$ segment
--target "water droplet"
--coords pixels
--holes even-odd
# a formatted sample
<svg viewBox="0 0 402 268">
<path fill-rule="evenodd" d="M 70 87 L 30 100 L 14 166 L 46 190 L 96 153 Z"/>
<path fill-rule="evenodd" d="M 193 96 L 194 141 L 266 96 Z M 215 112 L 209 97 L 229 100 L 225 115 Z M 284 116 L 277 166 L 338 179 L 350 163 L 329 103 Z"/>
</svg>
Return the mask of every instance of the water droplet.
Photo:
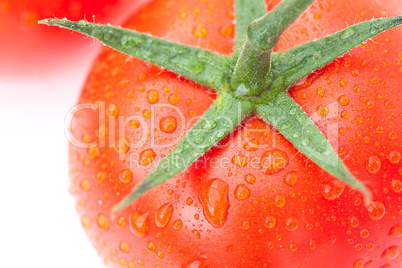
<svg viewBox="0 0 402 268">
<path fill-rule="evenodd" d="M 391 183 L 391 187 L 394 192 L 397 193 L 398 193 L 402 191 L 402 181 L 395 179 L 393 179 Z"/>
<path fill-rule="evenodd" d="M 224 36 L 228 36 L 232 35 L 233 31 L 233 27 L 230 25 L 226 25 L 228 26 L 223 26 L 221 27 L 219 33 L 220 31 L 220 34 Z"/>
<path fill-rule="evenodd" d="M 98 227 L 99 227 L 104 230 L 108 230 L 109 228 L 109 224 L 108 220 L 105 215 L 101 214 L 99 214 L 97 219 L 97 223 Z"/>
<path fill-rule="evenodd" d="M 123 217 L 119 217 L 116 222 L 116 223 L 119 228 L 123 228 L 126 226 L 126 222 L 127 223 L 125 218 Z"/>
<path fill-rule="evenodd" d="M 163 259 L 164 257 L 164 253 L 162 251 L 158 250 L 156 253 L 156 255 L 159 259 Z"/>
<path fill-rule="evenodd" d="M 335 243 L 337 238 L 335 237 L 337 236 L 331 235 L 330 234 L 329 238 L 332 244 L 334 244 Z"/>
<path fill-rule="evenodd" d="M 119 247 L 122 252 L 126 254 L 129 253 L 129 248 L 128 244 L 124 241 L 122 241 L 121 240 L 120 245 Z"/>
<path fill-rule="evenodd" d="M 284 181 L 287 185 L 291 186 L 295 186 L 296 183 L 298 178 L 297 173 L 295 171 L 291 171 L 284 175 Z"/>
<path fill-rule="evenodd" d="M 355 261 L 353 265 L 353 268 L 362 268 L 363 266 L 363 260 L 361 259 L 359 259 Z"/>
<path fill-rule="evenodd" d="M 179 219 L 175 221 L 174 220 L 173 227 L 174 229 L 178 231 L 179 230 L 182 228 L 183 224 L 183 222 Z"/>
<path fill-rule="evenodd" d="M 250 184 L 254 184 L 256 180 L 255 176 L 250 173 L 249 173 L 245 175 L 245 178 L 246 182 Z"/>
<path fill-rule="evenodd" d="M 144 118 L 148 119 L 151 118 L 151 111 L 149 109 L 145 109 L 144 108 L 143 113 Z"/>
<path fill-rule="evenodd" d="M 229 185 L 221 179 L 215 178 L 217 179 L 211 179 L 204 183 L 201 187 L 199 194 L 199 199 L 203 207 L 204 214 L 209 223 L 213 226 L 217 228 L 221 227 L 226 222 L 228 214 L 228 210 L 230 206 L 228 196 Z"/>
<path fill-rule="evenodd" d="M 382 252 L 382 257 L 390 260 L 397 258 L 399 254 L 399 250 L 398 246 L 391 246 L 384 250 L 383 254 Z"/>
<path fill-rule="evenodd" d="M 283 207 L 286 203 L 286 199 L 285 198 L 282 194 L 279 194 L 275 196 L 274 202 L 275 206 L 279 207 Z"/>
<path fill-rule="evenodd" d="M 234 155 L 231 160 L 232 164 L 239 167 L 244 167 L 248 164 L 248 160 L 247 156 L 240 154 L 236 155 Z"/>
<path fill-rule="evenodd" d="M 380 169 L 381 167 L 381 163 L 380 159 L 376 156 L 370 156 L 366 162 L 366 169 L 369 173 L 373 174 L 377 173 Z"/>
<path fill-rule="evenodd" d="M 127 138 L 123 137 L 120 137 L 116 143 L 115 149 L 119 154 L 123 154 L 127 153 L 130 149 L 130 143 Z"/>
<path fill-rule="evenodd" d="M 325 95 L 325 91 L 324 88 L 320 87 L 318 87 L 316 91 L 318 96 L 323 97 Z"/>
<path fill-rule="evenodd" d="M 144 237 L 148 234 L 149 224 L 149 217 L 148 213 L 141 214 L 137 211 L 133 211 L 130 216 L 130 228 L 133 233 L 137 236 L 140 237 Z"/>
<path fill-rule="evenodd" d="M 244 144 L 243 148 L 247 151 L 254 151 L 258 149 L 259 147 L 259 141 L 257 139 L 253 139 L 249 141 Z"/>
<path fill-rule="evenodd" d="M 363 228 L 360 232 L 360 236 L 363 238 L 367 238 L 369 235 L 369 231 L 368 230 L 364 228 L 364 230 Z"/>
<path fill-rule="evenodd" d="M 271 229 L 271 228 L 275 227 L 277 221 L 275 217 L 273 216 L 268 216 L 265 218 L 264 225 L 264 226 Z"/>
<path fill-rule="evenodd" d="M 154 104 L 158 102 L 159 100 L 159 94 L 157 90 L 150 90 L 148 91 L 147 92 L 147 100 L 150 104 Z"/>
<path fill-rule="evenodd" d="M 290 217 L 285 220 L 285 224 L 284 226 L 286 230 L 291 232 L 295 231 L 298 227 L 299 223 L 298 218 L 295 216 L 291 216 L 293 217 Z"/>
<path fill-rule="evenodd" d="M 174 132 L 177 128 L 177 121 L 175 117 L 171 116 L 166 116 L 168 117 L 163 117 L 160 121 L 159 125 L 161 130 L 166 133 L 170 134 Z"/>
<path fill-rule="evenodd" d="M 351 28 L 346 28 L 346 29 L 342 31 L 340 35 L 340 39 L 343 40 L 348 38 L 354 35 L 356 31 L 355 29 Z"/>
<path fill-rule="evenodd" d="M 205 120 L 202 123 L 202 128 L 206 129 L 207 130 L 211 130 L 217 127 L 217 123 L 215 121 L 211 120 L 207 120 L 209 119 Z"/>
<path fill-rule="evenodd" d="M 165 203 L 159 208 L 155 214 L 155 221 L 158 227 L 159 227 L 163 228 L 167 226 L 171 219 L 173 212 L 173 208 L 172 204 L 168 203 Z"/>
<path fill-rule="evenodd" d="M 90 221 L 88 217 L 84 216 L 83 216 L 81 220 L 81 222 L 84 228 L 89 228 L 90 226 Z"/>
<path fill-rule="evenodd" d="M 326 181 L 321 184 L 321 193 L 325 199 L 330 200 L 334 200 L 340 197 L 344 191 L 345 185 L 343 182 L 337 179 L 333 179 Z"/>
<path fill-rule="evenodd" d="M 117 106 L 113 104 L 111 104 L 107 107 L 106 112 L 109 117 L 117 117 L 119 114 L 119 110 Z"/>
<path fill-rule="evenodd" d="M 194 36 L 194 37 L 198 38 L 202 38 L 206 37 L 207 33 L 207 29 L 202 25 L 196 25 L 195 27 L 194 25 L 192 32 Z"/>
<path fill-rule="evenodd" d="M 359 224 L 359 220 L 356 216 L 353 216 L 349 217 L 349 223 L 351 227 L 356 228 Z"/>
<path fill-rule="evenodd" d="M 309 243 L 309 247 L 311 250 L 315 250 L 316 248 L 316 242 L 314 240 L 310 240 Z"/>
<path fill-rule="evenodd" d="M 385 214 L 385 208 L 384 204 L 380 201 L 372 201 L 367 209 L 369 218 L 370 217 L 373 220 L 380 220 Z"/>
<path fill-rule="evenodd" d="M 317 106 L 316 110 L 317 114 L 321 116 L 322 117 L 324 117 L 328 115 L 329 111 L 328 107 L 325 105 L 320 105 L 318 106 Z"/>
<path fill-rule="evenodd" d="M 345 106 L 349 104 L 350 100 L 348 99 L 350 98 L 345 95 L 343 95 L 338 98 L 338 102 L 341 106 Z"/>
<path fill-rule="evenodd" d="M 243 184 L 241 184 L 237 186 L 234 192 L 235 197 L 239 200 L 243 200 L 249 197 L 250 195 L 250 190 Z"/>
<path fill-rule="evenodd" d="M 147 244 L 147 249 L 151 252 L 155 252 L 156 250 L 156 245 L 151 241 L 150 240 Z"/>
<path fill-rule="evenodd" d="M 119 177 L 120 181 L 122 181 L 124 183 L 129 183 L 131 182 L 133 178 L 133 174 L 131 170 L 129 169 L 124 169 L 119 172 Z"/>
<path fill-rule="evenodd" d="M 141 152 L 139 156 L 140 157 L 139 161 L 140 165 L 145 166 L 146 166 L 153 162 L 153 161 L 156 156 L 155 152 L 151 149 L 146 149 Z"/>
<path fill-rule="evenodd" d="M 262 155 L 261 160 L 260 167 L 263 172 L 267 175 L 272 175 L 284 170 L 289 163 L 289 159 L 286 153 L 285 152 L 278 149 L 274 149 L 274 150 L 267 151 Z"/>
<path fill-rule="evenodd" d="M 193 235 L 198 238 L 200 238 L 200 232 L 197 230 L 192 230 Z"/>
<path fill-rule="evenodd" d="M 339 81 L 340 87 L 345 87 L 346 86 L 348 81 L 347 80 L 347 79 L 342 77 L 342 79 L 341 77 Z"/>
<path fill-rule="evenodd" d="M 388 139 L 393 140 L 395 140 L 397 136 L 396 132 L 391 130 L 392 131 L 389 131 L 388 135 Z"/>
<path fill-rule="evenodd" d="M 396 164 L 400 162 L 401 158 L 401 155 L 399 151 L 394 150 L 389 153 L 389 160 L 392 164 Z"/>
<path fill-rule="evenodd" d="M 296 251 L 297 249 L 297 244 L 293 243 L 290 243 L 289 248 L 290 251 Z"/>
<path fill-rule="evenodd" d="M 174 93 L 170 94 L 168 98 L 168 102 L 173 105 L 177 104 L 180 100 L 180 98 L 178 94 Z"/>
<path fill-rule="evenodd" d="M 135 36 L 123 35 L 120 41 L 124 49 L 130 49 L 135 47 L 139 44 L 143 42 L 144 42 L 144 38 L 141 36 Z"/>
<path fill-rule="evenodd" d="M 88 191 L 90 187 L 89 181 L 85 179 L 83 179 L 80 183 L 80 188 L 84 191 Z"/>
<path fill-rule="evenodd" d="M 395 108 L 395 103 L 391 102 L 393 101 L 386 100 L 384 103 L 384 106 L 389 109 L 391 109 Z"/>
<path fill-rule="evenodd" d="M 345 119 L 349 118 L 349 113 L 345 110 L 341 112 L 341 118 Z"/>
</svg>

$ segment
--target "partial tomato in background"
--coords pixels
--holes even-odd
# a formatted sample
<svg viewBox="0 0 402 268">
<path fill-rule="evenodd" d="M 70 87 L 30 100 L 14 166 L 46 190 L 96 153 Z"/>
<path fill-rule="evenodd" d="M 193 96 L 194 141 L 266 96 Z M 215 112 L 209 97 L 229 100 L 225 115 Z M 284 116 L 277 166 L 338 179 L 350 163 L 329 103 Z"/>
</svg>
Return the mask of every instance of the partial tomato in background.
<svg viewBox="0 0 402 268">
<path fill-rule="evenodd" d="M 60 18 L 67 17 L 68 19 L 75 20 L 85 19 L 89 21 L 95 21 L 101 23 L 111 23 L 116 24 L 122 22 L 128 13 L 133 11 L 136 7 L 149 0 L 0 0 L 0 76 L 11 75 L 23 75 L 36 74 L 46 72 L 63 67 L 67 63 L 75 64 L 73 59 L 69 59 L 79 47 L 89 47 L 93 42 L 91 38 L 85 43 L 82 36 L 53 28 L 40 27 L 36 22 L 40 19 L 57 17 Z"/>
<path fill-rule="evenodd" d="M 360 45 L 291 88 L 290 93 L 309 115 L 316 114 L 318 127 L 325 132 L 332 123 L 337 126 L 332 143 L 351 172 L 373 192 L 373 202 L 366 209 L 361 195 L 326 173 L 309 160 L 271 126 L 256 116 L 249 118 L 229 137 L 182 173 L 146 193 L 114 218 L 110 218 L 111 209 L 136 187 L 152 169 L 156 163 L 170 151 L 183 133 L 210 105 L 215 97 L 209 90 L 167 71 L 106 47 L 95 62 L 79 101 L 98 108 L 81 110 L 74 118 L 71 131 L 74 136 L 87 144 L 89 148 L 70 147 L 71 192 L 77 200 L 77 209 L 86 232 L 108 267 L 284 267 L 332 268 L 347 267 L 400 267 L 402 263 L 401 247 L 402 229 L 402 191 L 401 144 L 402 128 L 401 53 L 402 31 L 400 27 L 388 31 Z M 172 1 L 156 0 L 131 16 L 126 27 L 184 44 L 197 46 L 224 54 L 233 53 L 234 19 L 233 1 L 176 0 Z M 319 0 L 285 32 L 276 49 L 282 51 L 308 41 L 323 37 L 354 23 L 378 17 L 395 15 L 398 5 L 388 0 L 367 1 L 363 0 Z M 266 164 L 254 166 L 256 158 Z M 139 144 L 143 145 L 129 147 L 128 142 Z"/>
</svg>

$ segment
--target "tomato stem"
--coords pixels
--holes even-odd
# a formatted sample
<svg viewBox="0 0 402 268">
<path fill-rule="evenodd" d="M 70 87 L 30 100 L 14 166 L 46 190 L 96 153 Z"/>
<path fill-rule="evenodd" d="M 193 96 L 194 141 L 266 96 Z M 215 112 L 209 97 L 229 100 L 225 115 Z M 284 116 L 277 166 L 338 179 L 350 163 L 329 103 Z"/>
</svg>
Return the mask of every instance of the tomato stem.
<svg viewBox="0 0 402 268">
<path fill-rule="evenodd" d="M 248 90 L 244 93 L 249 96 L 255 96 L 260 94 L 265 90 L 269 88 L 272 81 L 271 56 L 272 51 L 278 42 L 281 35 L 312 3 L 315 0 L 283 0 L 271 11 L 264 16 L 252 22 L 247 29 L 247 39 L 236 65 L 231 80 L 231 86 L 235 91 L 241 86 Z"/>
</svg>

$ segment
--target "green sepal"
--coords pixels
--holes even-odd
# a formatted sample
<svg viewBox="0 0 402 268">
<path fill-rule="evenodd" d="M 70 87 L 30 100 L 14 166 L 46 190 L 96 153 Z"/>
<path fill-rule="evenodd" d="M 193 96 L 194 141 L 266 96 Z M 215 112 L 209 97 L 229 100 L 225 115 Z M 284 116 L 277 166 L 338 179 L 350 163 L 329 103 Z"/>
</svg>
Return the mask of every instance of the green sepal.
<svg viewBox="0 0 402 268">
<path fill-rule="evenodd" d="M 300 151 L 308 158 L 330 174 L 341 180 L 351 187 L 358 190 L 364 195 L 366 206 L 371 200 L 371 193 L 365 186 L 352 175 L 334 150 L 328 140 L 321 132 L 311 119 L 303 110 L 300 105 L 293 100 L 287 92 L 282 92 L 274 96 L 276 97 L 266 104 L 258 104 L 256 107 L 256 113 L 273 126 Z"/>
<path fill-rule="evenodd" d="M 144 180 L 133 193 L 124 199 L 113 209 L 113 214 L 123 209 L 136 199 L 147 191 L 165 182 L 187 168 L 232 131 L 248 116 L 253 112 L 253 105 L 246 101 L 242 101 L 236 98 L 230 93 L 226 92 L 222 92 L 211 106 L 186 134 L 173 150 L 164 158 L 160 162 L 156 167 Z"/>
<path fill-rule="evenodd" d="M 402 22 L 402 15 L 396 17 L 382 18 L 363 22 L 353 25 L 345 29 L 323 38 L 303 44 L 281 53 L 273 53 L 272 58 L 272 68 L 276 82 L 273 87 L 281 86 L 285 90 L 312 72 L 324 66 L 363 42 L 377 35 L 382 32 L 401 24 Z M 277 83 L 282 83 L 281 85 Z"/>
<path fill-rule="evenodd" d="M 217 91 L 229 88 L 228 79 L 230 70 L 229 65 L 229 59 L 225 56 L 214 53 L 203 49 L 171 42 L 145 34 L 126 29 L 110 26 L 91 23 L 82 20 L 77 22 L 71 21 L 64 19 L 46 19 L 38 22 L 39 23 L 73 30 L 95 38 L 101 41 L 107 45 L 117 50 L 162 67 L 174 72 L 193 81 Z"/>
</svg>

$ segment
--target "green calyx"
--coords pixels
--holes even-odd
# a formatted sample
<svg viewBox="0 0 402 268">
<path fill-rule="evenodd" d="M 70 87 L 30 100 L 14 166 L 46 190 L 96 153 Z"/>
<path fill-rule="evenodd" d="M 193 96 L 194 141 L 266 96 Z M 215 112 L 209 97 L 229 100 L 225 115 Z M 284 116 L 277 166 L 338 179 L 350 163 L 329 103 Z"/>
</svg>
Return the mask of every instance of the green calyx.
<svg viewBox="0 0 402 268">
<path fill-rule="evenodd" d="M 119 212 L 145 192 L 163 183 L 183 171 L 230 133 L 245 119 L 252 114 L 257 114 L 273 126 L 301 152 L 307 157 L 323 169 L 363 194 L 367 205 L 371 200 L 371 192 L 353 176 L 312 120 L 290 96 L 287 91 L 291 86 L 306 76 L 357 46 L 362 42 L 388 29 L 402 24 L 402 16 L 385 18 L 359 23 L 324 38 L 303 44 L 284 52 L 278 53 L 273 52 L 281 34 L 312 4 L 313 0 L 284 0 L 266 15 L 264 0 L 236 0 L 236 34 L 235 47 L 241 50 L 227 57 L 198 48 L 178 44 L 126 29 L 90 23 L 83 21 L 75 22 L 62 19 L 47 19 L 37 22 L 41 24 L 52 25 L 73 30 L 91 36 L 120 51 L 170 70 L 182 76 L 216 91 L 218 95 L 217 99 L 177 145 L 144 180 L 133 193 L 124 199 L 113 209 L 113 213 Z"/>
</svg>

